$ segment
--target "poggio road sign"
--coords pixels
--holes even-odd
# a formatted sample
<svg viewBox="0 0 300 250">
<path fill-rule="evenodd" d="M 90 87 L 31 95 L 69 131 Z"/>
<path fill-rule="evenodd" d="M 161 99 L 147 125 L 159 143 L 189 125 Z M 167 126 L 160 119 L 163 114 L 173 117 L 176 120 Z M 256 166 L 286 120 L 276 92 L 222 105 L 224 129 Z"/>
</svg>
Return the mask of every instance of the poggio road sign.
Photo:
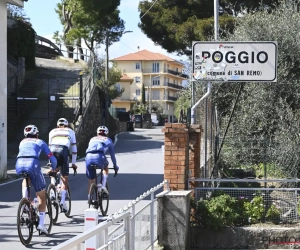
<svg viewBox="0 0 300 250">
<path fill-rule="evenodd" d="M 192 58 L 193 70 L 193 75 L 195 80 L 214 81 L 247 82 L 277 82 L 277 59 L 278 49 L 277 42 L 271 42 L 267 41 L 265 42 L 193 42 Z"/>
</svg>

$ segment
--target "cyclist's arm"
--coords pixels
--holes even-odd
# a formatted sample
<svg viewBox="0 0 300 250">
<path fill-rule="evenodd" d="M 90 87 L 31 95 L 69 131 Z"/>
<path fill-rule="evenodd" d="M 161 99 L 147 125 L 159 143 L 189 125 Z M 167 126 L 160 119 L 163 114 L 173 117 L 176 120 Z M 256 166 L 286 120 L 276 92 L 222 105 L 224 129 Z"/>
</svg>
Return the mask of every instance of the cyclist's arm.
<svg viewBox="0 0 300 250">
<path fill-rule="evenodd" d="M 77 156 L 77 152 L 76 137 L 74 132 L 72 129 L 71 143 L 72 159 L 72 165 L 75 165 L 76 163 Z"/>
<path fill-rule="evenodd" d="M 42 149 L 43 151 L 47 156 L 50 160 L 52 168 L 52 170 L 55 170 L 57 167 L 57 160 L 56 158 L 50 150 L 46 143 L 44 141 L 43 144 Z"/>
<path fill-rule="evenodd" d="M 109 148 L 108 146 L 110 154 L 112 162 L 113 162 L 114 167 L 118 165 L 117 164 L 114 150 L 114 146 L 112 142 L 109 144 Z"/>
</svg>

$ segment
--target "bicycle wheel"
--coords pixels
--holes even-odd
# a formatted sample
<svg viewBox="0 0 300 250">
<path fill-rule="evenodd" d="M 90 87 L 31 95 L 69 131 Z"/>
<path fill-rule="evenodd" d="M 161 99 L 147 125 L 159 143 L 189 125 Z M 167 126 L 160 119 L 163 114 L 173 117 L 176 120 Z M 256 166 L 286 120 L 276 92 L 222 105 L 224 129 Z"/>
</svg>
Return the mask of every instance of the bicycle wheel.
<svg viewBox="0 0 300 250">
<path fill-rule="evenodd" d="M 33 234 L 33 220 L 29 200 L 26 198 L 22 198 L 20 201 L 17 214 L 17 221 L 18 235 L 20 240 L 23 245 L 28 245 L 31 241 Z"/>
<path fill-rule="evenodd" d="M 52 220 L 53 224 L 56 224 L 58 219 L 59 207 L 57 200 L 57 196 L 56 187 L 52 184 L 51 183 L 48 187 L 47 193 L 50 199 L 51 204 L 52 208 Z"/>
<path fill-rule="evenodd" d="M 47 229 L 48 233 L 49 234 L 50 234 L 52 227 L 52 207 L 50 198 L 46 192 L 45 196 L 46 194 L 46 206 L 45 217 L 44 224 Z"/>
<path fill-rule="evenodd" d="M 101 193 L 100 192 L 99 197 L 100 209 L 103 216 L 106 216 L 107 214 L 108 209 L 109 205 L 109 193 L 108 194 L 103 192 L 102 190 Z M 108 182 L 106 182 L 106 188 L 109 192 L 108 184 Z"/>
<path fill-rule="evenodd" d="M 66 193 L 66 196 L 65 201 L 68 208 L 68 211 L 65 213 L 66 217 L 70 217 L 71 211 L 71 194 L 69 186 Z"/>
<path fill-rule="evenodd" d="M 97 188 L 96 184 L 93 183 L 90 187 L 89 196 L 88 205 L 89 203 L 89 208 L 93 208 L 98 209 L 99 207 L 99 203 L 97 195 Z"/>
</svg>

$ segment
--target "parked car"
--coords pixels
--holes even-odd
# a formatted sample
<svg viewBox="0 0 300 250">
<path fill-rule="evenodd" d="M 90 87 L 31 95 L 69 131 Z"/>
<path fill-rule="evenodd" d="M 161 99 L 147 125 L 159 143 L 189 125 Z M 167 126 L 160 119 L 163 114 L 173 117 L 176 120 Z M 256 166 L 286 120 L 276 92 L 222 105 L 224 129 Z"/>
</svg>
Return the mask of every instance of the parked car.
<svg viewBox="0 0 300 250">
<path fill-rule="evenodd" d="M 137 123 L 141 123 L 143 118 L 142 119 L 142 115 L 138 114 L 134 114 L 132 117 L 132 121 Z"/>
<path fill-rule="evenodd" d="M 157 119 L 157 115 L 155 114 L 151 114 L 152 125 L 155 126 L 157 126 L 159 124 L 159 120 Z"/>
</svg>

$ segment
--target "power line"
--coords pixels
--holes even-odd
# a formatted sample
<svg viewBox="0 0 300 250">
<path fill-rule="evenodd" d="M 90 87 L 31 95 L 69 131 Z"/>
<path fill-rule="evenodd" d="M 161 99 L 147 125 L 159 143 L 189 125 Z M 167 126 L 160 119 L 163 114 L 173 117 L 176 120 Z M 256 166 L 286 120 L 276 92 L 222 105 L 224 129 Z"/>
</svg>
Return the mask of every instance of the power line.
<svg viewBox="0 0 300 250">
<path fill-rule="evenodd" d="M 148 13 L 158 0 L 156 0 L 152 5 L 145 13 L 141 18 L 141 19 Z"/>
</svg>

